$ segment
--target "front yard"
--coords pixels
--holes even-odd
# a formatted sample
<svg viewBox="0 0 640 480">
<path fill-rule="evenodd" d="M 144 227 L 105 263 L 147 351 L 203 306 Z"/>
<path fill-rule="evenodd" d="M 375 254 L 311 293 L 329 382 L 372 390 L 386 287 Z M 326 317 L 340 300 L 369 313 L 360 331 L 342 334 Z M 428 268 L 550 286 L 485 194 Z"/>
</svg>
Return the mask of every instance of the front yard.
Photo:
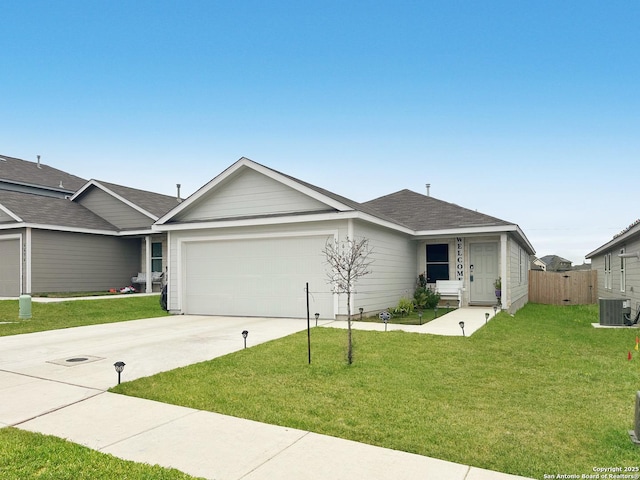
<svg viewBox="0 0 640 480">
<path fill-rule="evenodd" d="M 314 328 L 311 333 L 313 364 L 307 365 L 306 332 L 254 347 L 199 364 L 120 385 L 116 392 L 317 432 L 513 474 L 541 478 L 546 474 L 589 475 L 598 467 L 639 467 L 640 450 L 630 442 L 627 431 L 633 427 L 635 392 L 640 389 L 640 354 L 634 348 L 639 329 L 595 329 L 590 325 L 597 322 L 597 306 L 559 307 L 529 304 L 512 317 L 503 312 L 471 337 L 446 337 L 398 332 L 376 332 L 354 331 L 354 365 L 345 365 L 346 331 L 328 328 Z M 154 296 L 44 304 L 33 303 L 33 319 L 26 321 L 17 320 L 17 301 L 0 301 L 0 323 L 0 335 L 5 335 L 165 315 Z M 90 471 L 77 468 L 93 455 L 68 443 L 9 428 L 1 430 L 0 471 L 7 478 L 24 478 L 24 465 L 32 465 L 42 478 L 102 478 L 108 478 L 113 466 L 96 452 Z M 184 478 L 174 472 L 144 470 L 131 478 Z M 32 453 L 43 449 L 58 452 L 50 455 L 38 454 L 36 463 Z"/>
<path fill-rule="evenodd" d="M 396 332 L 354 332 L 355 362 L 350 368 L 345 361 L 345 331 L 319 327 L 312 331 L 313 364 L 307 365 L 305 332 L 206 362 L 121 385 L 116 392 L 298 428 L 499 471 L 538 478 L 550 473 L 589 474 L 598 466 L 639 466 L 640 450 L 630 442 L 627 432 L 633 425 L 635 393 L 640 384 L 640 357 L 627 360 L 628 351 L 634 352 L 636 329 L 594 329 L 590 324 L 597 321 L 597 306 L 563 307 L 528 305 L 513 318 L 504 312 L 471 337 L 444 337 Z"/>
<path fill-rule="evenodd" d="M 142 296 L 130 295 L 125 298 L 111 298 L 57 302 L 49 303 L 32 302 L 32 318 L 27 320 L 19 320 L 19 305 L 18 300 L 0 300 L 0 336 L 12 335 L 89 325 L 118 322 L 139 319 L 165 316 L 169 314 L 160 308 L 159 296 Z"/>
</svg>

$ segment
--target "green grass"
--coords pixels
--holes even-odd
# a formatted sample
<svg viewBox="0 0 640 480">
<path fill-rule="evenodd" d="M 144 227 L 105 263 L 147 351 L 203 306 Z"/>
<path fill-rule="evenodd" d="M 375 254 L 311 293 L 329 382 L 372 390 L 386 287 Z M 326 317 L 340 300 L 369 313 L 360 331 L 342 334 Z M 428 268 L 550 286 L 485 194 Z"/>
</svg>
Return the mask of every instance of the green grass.
<svg viewBox="0 0 640 480">
<path fill-rule="evenodd" d="M 407 314 L 395 314 L 391 313 L 391 317 L 387 323 L 391 324 L 418 325 L 423 325 L 436 318 L 439 318 L 456 309 L 457 308 L 439 307 L 437 313 L 432 309 L 426 309 L 422 311 L 422 317 L 420 317 L 417 311 Z M 352 315 L 352 320 L 374 323 L 383 323 L 378 316 L 363 316 L 361 321 L 360 315 L 357 313 Z M 387 309 L 388 312 L 392 312 L 393 309 Z"/>
<path fill-rule="evenodd" d="M 538 478 L 555 473 L 588 474 L 597 466 L 638 466 L 640 450 L 630 442 L 627 432 L 633 426 L 635 393 L 640 385 L 640 355 L 628 362 L 627 353 L 635 344 L 636 329 L 593 329 L 590 324 L 597 321 L 597 306 L 560 307 L 527 304 L 514 318 L 503 312 L 471 337 L 445 337 L 397 332 L 354 332 L 355 363 L 348 367 L 345 362 L 346 334 L 343 330 L 316 327 L 312 332 L 312 365 L 307 364 L 306 332 L 284 338 L 199 364 L 120 385 L 113 390 L 117 392 L 345 438 L 493 470 Z"/>
<path fill-rule="evenodd" d="M 88 325 L 111 323 L 144 318 L 165 316 L 169 314 L 161 309 L 158 296 L 128 296 L 127 298 L 111 299 L 99 299 L 68 301 L 49 303 L 31 302 L 32 318 L 27 320 L 19 320 L 19 305 L 18 300 L 0 300 L 0 322 L 11 322 L 9 323 L 0 323 L 0 336 L 3 336 Z"/>
<path fill-rule="evenodd" d="M 0 429 L 0 477 L 4 480 L 21 480 L 35 478 L 41 479 L 70 480 L 110 480 L 114 479 L 145 480 L 150 479 L 159 480 L 190 479 L 194 478 L 177 470 L 122 460 L 58 438 L 19 430 L 14 428 L 7 427 Z"/>
</svg>

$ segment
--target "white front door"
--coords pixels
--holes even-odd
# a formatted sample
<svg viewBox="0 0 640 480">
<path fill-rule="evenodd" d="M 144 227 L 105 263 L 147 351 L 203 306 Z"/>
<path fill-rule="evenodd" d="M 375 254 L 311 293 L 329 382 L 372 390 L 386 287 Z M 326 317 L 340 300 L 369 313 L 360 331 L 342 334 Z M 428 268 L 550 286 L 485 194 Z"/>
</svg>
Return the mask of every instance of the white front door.
<svg viewBox="0 0 640 480">
<path fill-rule="evenodd" d="M 470 303 L 479 304 L 496 304 L 496 298 L 494 284 L 495 280 L 499 277 L 498 264 L 498 242 L 489 242 L 487 243 L 471 243 L 469 247 L 470 255 L 469 265 L 470 267 Z"/>
</svg>

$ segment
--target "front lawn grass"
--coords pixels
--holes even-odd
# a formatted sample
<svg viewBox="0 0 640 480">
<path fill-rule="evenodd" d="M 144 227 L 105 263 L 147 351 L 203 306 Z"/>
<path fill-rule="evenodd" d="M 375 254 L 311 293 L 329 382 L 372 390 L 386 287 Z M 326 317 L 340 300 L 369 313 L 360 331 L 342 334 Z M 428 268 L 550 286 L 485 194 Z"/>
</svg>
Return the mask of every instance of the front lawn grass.
<svg viewBox="0 0 640 480">
<path fill-rule="evenodd" d="M 224 357 L 120 385 L 115 392 L 301 429 L 504 472 L 538 478 L 546 474 L 590 474 L 596 466 L 639 466 L 640 450 L 630 442 L 627 431 L 633 427 L 635 393 L 640 387 L 640 354 L 633 349 L 638 329 L 594 329 L 590 324 L 597 321 L 597 306 L 558 307 L 529 304 L 513 317 L 503 312 L 471 337 L 447 337 L 398 332 L 354 331 L 354 365 L 348 366 L 345 361 L 346 333 L 339 329 L 315 328 L 312 332 L 312 365 L 307 364 L 306 332 L 243 350 Z M 626 360 L 629 350 L 638 356 L 631 361 Z"/>
<path fill-rule="evenodd" d="M 425 309 L 421 311 L 422 317 L 417 309 L 410 313 L 401 314 L 397 313 L 391 313 L 394 309 L 387 309 L 391 316 L 388 322 L 390 324 L 417 325 L 423 325 L 437 318 L 439 318 L 456 309 L 453 307 L 440 307 L 436 310 L 432 309 Z M 352 314 L 352 321 L 360 321 L 374 323 L 384 323 L 378 316 L 364 316 L 361 318 L 359 314 Z"/>
<path fill-rule="evenodd" d="M 0 300 L 0 336 L 4 336 L 96 324 L 109 323 L 169 315 L 160 307 L 159 296 L 132 296 L 126 298 L 75 300 L 48 303 L 32 302 L 31 306 L 32 318 L 23 320 L 19 319 L 19 300 Z"/>
<path fill-rule="evenodd" d="M 177 470 L 127 461 L 51 436 L 28 432 L 9 427 L 0 428 L 0 477 L 4 480 L 44 479 L 67 480 L 110 480 L 114 479 L 145 480 L 149 479 L 160 480 L 191 479 L 195 478 Z"/>
</svg>

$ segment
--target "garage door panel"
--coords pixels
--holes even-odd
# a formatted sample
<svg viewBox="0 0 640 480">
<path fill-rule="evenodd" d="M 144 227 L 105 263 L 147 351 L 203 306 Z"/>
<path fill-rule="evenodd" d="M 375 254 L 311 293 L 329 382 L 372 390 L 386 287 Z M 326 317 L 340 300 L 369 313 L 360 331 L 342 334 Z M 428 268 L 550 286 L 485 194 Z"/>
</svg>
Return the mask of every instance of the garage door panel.
<svg viewBox="0 0 640 480">
<path fill-rule="evenodd" d="M 305 283 L 309 282 L 311 291 L 310 306 L 312 312 L 322 311 L 324 316 L 333 316 L 333 299 L 326 281 L 326 266 L 322 252 L 328 236 L 314 236 L 226 241 L 189 242 L 184 245 L 184 309 L 186 313 L 197 314 L 265 316 L 302 317 L 306 316 L 306 304 Z"/>
<path fill-rule="evenodd" d="M 20 243 L 18 239 L 0 239 L 0 297 L 16 297 L 20 295 Z"/>
</svg>

